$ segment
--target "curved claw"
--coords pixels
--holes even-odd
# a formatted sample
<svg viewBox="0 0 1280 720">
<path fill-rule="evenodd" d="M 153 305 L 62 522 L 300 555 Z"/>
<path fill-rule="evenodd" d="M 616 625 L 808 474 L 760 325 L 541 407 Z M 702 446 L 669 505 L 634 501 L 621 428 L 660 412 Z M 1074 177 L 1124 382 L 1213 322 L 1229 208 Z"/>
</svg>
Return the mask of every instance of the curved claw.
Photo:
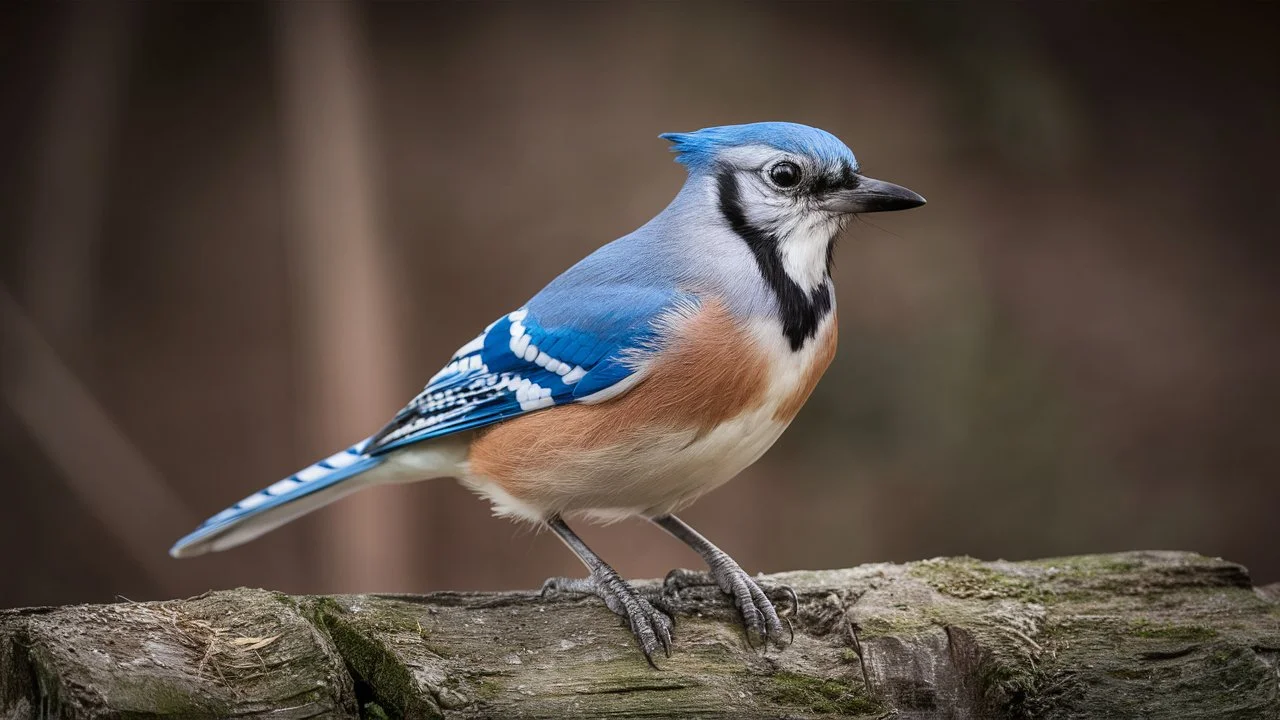
<svg viewBox="0 0 1280 720">
<path fill-rule="evenodd" d="M 797 594 L 791 586 L 787 585 L 783 585 L 778 588 L 784 590 L 789 594 L 791 601 L 792 614 L 799 615 L 799 603 Z"/>
<path fill-rule="evenodd" d="M 667 658 L 671 658 L 671 648 L 672 644 L 671 629 L 670 625 L 673 624 L 668 617 L 668 621 L 663 623 L 658 623 L 658 638 L 663 646 L 664 652 Z M 658 610 L 659 613 L 666 614 L 662 610 Z"/>
<path fill-rule="evenodd" d="M 714 580 L 702 572 L 681 568 L 674 568 L 664 576 L 662 594 L 666 596 L 678 598 L 680 591 L 687 587 L 713 584 Z"/>
<path fill-rule="evenodd" d="M 666 622 L 660 623 L 660 629 L 659 638 L 662 642 L 666 656 L 671 658 L 672 634 L 675 623 L 675 612 L 670 606 L 660 600 L 657 600 L 649 604 L 660 614 L 665 616 Z"/>
<path fill-rule="evenodd" d="M 799 616 L 799 602 L 797 594 L 791 586 L 787 585 L 779 585 L 772 588 L 770 594 L 781 591 L 787 594 L 790 600 L 790 607 L 778 612 L 777 614 L 780 620 L 786 624 L 788 632 L 788 639 L 785 645 L 790 645 L 794 643 L 794 627 L 789 616 L 794 615 Z M 778 639 L 778 645 L 784 645 L 779 638 Z"/>
<path fill-rule="evenodd" d="M 543 598 L 547 597 L 549 593 L 553 593 L 557 591 L 557 578 L 549 578 L 544 581 L 539 592 L 539 596 Z"/>
<path fill-rule="evenodd" d="M 645 600 L 637 598 L 639 605 L 635 607 L 628 607 L 628 623 L 644 654 L 648 663 L 655 669 L 661 669 L 655 662 L 653 656 L 657 646 L 661 646 L 666 657 L 671 658 L 671 629 L 672 621 L 662 611 L 655 608 Z"/>
<path fill-rule="evenodd" d="M 656 608 L 649 602 L 638 595 L 634 589 L 614 573 L 602 572 L 587 578 L 550 578 L 544 582 L 541 591 L 543 598 L 553 593 L 566 592 L 594 595 L 604 601 L 608 608 L 623 619 L 639 645 L 648 663 L 655 669 L 660 669 L 652 657 L 660 645 L 666 656 L 671 658 L 673 618 L 667 610 Z"/>
<path fill-rule="evenodd" d="M 765 649 L 771 641 L 781 644 L 782 623 L 772 602 L 756 582 L 739 567 L 735 564 L 722 566 L 714 569 L 713 573 L 722 589 L 732 596 L 742 617 L 747 636 L 748 645 L 755 649 L 754 636 L 758 636 L 763 639 Z"/>
<path fill-rule="evenodd" d="M 772 601 L 755 580 L 730 559 L 712 564 L 710 574 L 678 568 L 671 570 L 665 577 L 663 583 L 663 594 L 669 597 L 677 597 L 680 589 L 697 585 L 716 585 L 731 597 L 742 618 L 747 645 L 753 649 L 759 649 L 756 638 L 762 638 L 766 648 L 771 641 L 780 646 L 791 645 L 794 641 L 794 629 L 789 620 L 785 621 L 789 638 L 785 643 L 782 639 L 784 620 L 780 616 Z M 797 615 L 799 611 L 798 595 L 788 586 L 778 586 L 791 598 L 791 611 Z"/>
<path fill-rule="evenodd" d="M 680 589 L 677 578 L 677 574 L 682 569 L 676 568 L 668 572 L 664 577 L 662 585 L 662 595 L 671 597 L 678 598 Z"/>
</svg>

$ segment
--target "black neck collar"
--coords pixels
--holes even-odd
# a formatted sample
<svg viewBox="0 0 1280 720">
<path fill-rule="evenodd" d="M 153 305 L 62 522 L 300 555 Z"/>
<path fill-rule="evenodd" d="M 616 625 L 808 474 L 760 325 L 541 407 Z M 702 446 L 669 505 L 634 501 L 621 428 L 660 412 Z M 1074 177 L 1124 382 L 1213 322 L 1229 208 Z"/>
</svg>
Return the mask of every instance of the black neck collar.
<svg viewBox="0 0 1280 720">
<path fill-rule="evenodd" d="M 777 298 L 785 334 L 793 351 L 801 349 L 806 340 L 814 337 L 820 322 L 831 310 L 832 300 L 829 277 L 833 237 L 828 246 L 828 273 L 820 285 L 808 294 L 787 274 L 778 250 L 779 240 L 774 234 L 751 225 L 746 218 L 742 205 L 737 180 L 732 170 L 719 172 L 718 181 L 720 210 L 732 229 L 750 248 L 764 279 Z"/>
</svg>

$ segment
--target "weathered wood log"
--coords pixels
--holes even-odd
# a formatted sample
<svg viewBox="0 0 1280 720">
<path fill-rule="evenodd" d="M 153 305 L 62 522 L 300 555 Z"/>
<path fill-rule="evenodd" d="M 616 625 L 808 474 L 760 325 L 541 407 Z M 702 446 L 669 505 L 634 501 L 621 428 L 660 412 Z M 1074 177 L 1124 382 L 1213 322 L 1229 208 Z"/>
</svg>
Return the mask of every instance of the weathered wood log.
<svg viewBox="0 0 1280 720">
<path fill-rule="evenodd" d="M 952 559 L 767 576 L 764 583 L 791 585 L 799 598 L 798 612 L 778 593 L 796 633 L 791 646 L 766 651 L 750 647 L 726 598 L 712 587 L 688 588 L 667 603 L 677 620 L 675 650 L 658 671 L 649 667 L 616 617 L 593 598 L 543 599 L 532 593 L 438 593 L 422 596 L 293 597 L 261 590 L 226 590 L 179 601 L 14 610 L 0 613 L 0 717 L 448 717 L 708 717 L 1091 718 L 1280 718 L 1280 585 L 1254 589 L 1244 567 L 1185 553 L 1143 552 L 1013 563 Z M 650 582 L 643 589 L 658 599 L 660 585 Z"/>
</svg>

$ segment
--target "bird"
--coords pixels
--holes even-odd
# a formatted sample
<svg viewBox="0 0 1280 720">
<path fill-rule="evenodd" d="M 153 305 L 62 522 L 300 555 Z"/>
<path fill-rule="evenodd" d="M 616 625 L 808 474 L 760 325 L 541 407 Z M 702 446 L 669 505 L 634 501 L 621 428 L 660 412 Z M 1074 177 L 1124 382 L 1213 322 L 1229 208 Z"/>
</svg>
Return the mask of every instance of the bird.
<svg viewBox="0 0 1280 720">
<path fill-rule="evenodd" d="M 659 648 L 671 656 L 673 621 L 583 542 L 564 517 L 603 523 L 640 516 L 696 550 L 710 568 L 705 577 L 728 596 L 739 612 L 748 638 L 783 645 L 783 622 L 762 586 L 726 553 L 675 514 L 749 467 L 776 441 L 806 401 L 836 353 L 837 329 L 832 267 L 836 236 L 854 215 L 919 207 L 926 199 L 904 187 L 865 176 L 853 152 L 831 132 L 791 122 L 760 122 L 661 135 L 686 171 L 685 182 L 669 205 L 640 228 L 595 250 L 461 347 L 413 399 L 376 433 L 216 513 L 170 549 L 174 558 L 230 549 L 364 487 L 452 476 L 492 504 L 495 514 L 549 529 L 583 562 L 587 577 L 547 579 L 543 594 L 592 594 L 623 619 L 651 666 Z"/>
</svg>

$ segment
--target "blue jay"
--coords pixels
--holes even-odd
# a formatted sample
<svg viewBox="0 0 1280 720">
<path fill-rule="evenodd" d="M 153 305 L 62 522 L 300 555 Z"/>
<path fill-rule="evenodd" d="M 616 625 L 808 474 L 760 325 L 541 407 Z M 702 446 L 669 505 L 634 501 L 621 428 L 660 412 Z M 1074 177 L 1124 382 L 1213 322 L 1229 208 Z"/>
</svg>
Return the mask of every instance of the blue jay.
<svg viewBox="0 0 1280 720">
<path fill-rule="evenodd" d="M 625 620 L 650 664 L 660 645 L 670 655 L 672 619 L 639 594 L 572 531 L 562 517 L 572 514 L 603 522 L 640 515 L 699 552 L 710 568 L 710 577 L 735 603 L 751 638 L 782 644 L 783 623 L 767 594 L 732 558 L 673 514 L 750 466 L 776 441 L 806 400 L 835 354 L 837 333 L 831 266 L 835 235 L 853 214 L 916 208 L 926 200 L 904 187 L 862 176 L 854 154 L 831 133 L 799 124 L 768 122 L 664 134 L 689 176 L 671 204 L 641 228 L 596 250 L 551 282 L 523 306 L 497 319 L 459 351 L 382 430 L 214 515 L 172 547 L 171 556 L 184 557 L 231 548 L 366 486 L 453 476 L 492 503 L 496 513 L 550 528 L 589 570 L 587 579 L 550 578 L 543 592 L 593 593 Z"/>
</svg>

